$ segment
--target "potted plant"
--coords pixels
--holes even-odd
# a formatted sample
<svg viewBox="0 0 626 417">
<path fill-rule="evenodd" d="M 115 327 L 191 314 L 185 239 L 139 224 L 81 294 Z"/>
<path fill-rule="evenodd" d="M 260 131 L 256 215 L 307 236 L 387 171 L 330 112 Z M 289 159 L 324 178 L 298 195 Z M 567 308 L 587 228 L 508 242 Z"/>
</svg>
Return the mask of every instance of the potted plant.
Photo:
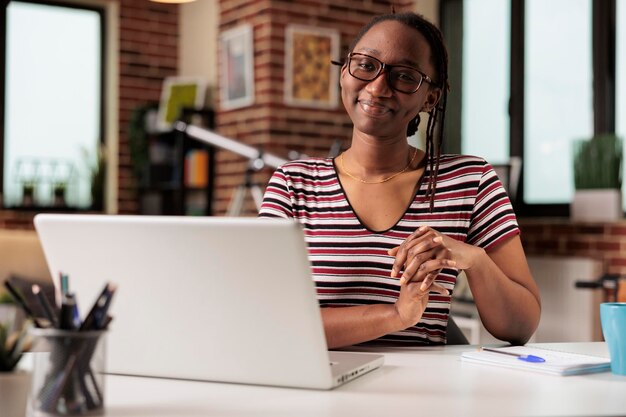
<svg viewBox="0 0 626 417">
<path fill-rule="evenodd" d="M 571 207 L 571 219 L 581 221 L 614 221 L 622 217 L 621 177 L 622 165 L 622 140 L 614 134 L 602 134 L 595 136 L 589 140 L 582 140 L 574 142 L 574 168 L 575 192 Z"/>
<path fill-rule="evenodd" d="M 88 175 L 90 180 L 90 184 L 91 204 L 90 209 L 96 211 L 100 211 L 104 210 L 105 187 L 106 179 L 107 157 L 107 150 L 105 144 L 100 144 L 96 150 L 95 154 L 93 154 L 83 147 L 81 151 L 84 157 Z"/>
<path fill-rule="evenodd" d="M 35 198 L 35 185 L 36 185 L 35 181 L 30 180 L 22 183 L 22 207 L 30 207 L 34 206 Z"/>
<path fill-rule="evenodd" d="M 27 335 L 28 321 L 24 322 L 21 326 L 15 326 L 18 320 L 17 307 L 13 304 L 12 299 L 4 290 L 0 288 L 0 403 L 3 410 L 2 415 L 8 417 L 23 417 L 26 413 L 27 400 L 30 389 L 31 373 L 24 370 L 17 370 L 16 368 L 22 356 L 23 352 L 27 350 L 30 344 L 30 340 Z"/>
<path fill-rule="evenodd" d="M 59 181 L 54 184 L 53 189 L 53 207 L 57 208 L 66 206 L 66 197 L 67 183 L 64 181 Z"/>
</svg>

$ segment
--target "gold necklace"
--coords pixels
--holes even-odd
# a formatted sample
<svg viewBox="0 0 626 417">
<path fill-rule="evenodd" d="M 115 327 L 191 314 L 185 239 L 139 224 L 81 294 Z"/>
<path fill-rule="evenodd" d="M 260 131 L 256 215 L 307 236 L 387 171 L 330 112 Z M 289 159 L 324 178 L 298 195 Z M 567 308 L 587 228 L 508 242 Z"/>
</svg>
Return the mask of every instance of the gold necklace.
<svg viewBox="0 0 626 417">
<path fill-rule="evenodd" d="M 381 180 L 373 181 L 368 181 L 358 177 L 352 174 L 346 170 L 344 163 L 343 157 L 344 153 L 339 156 L 339 162 L 343 173 L 344 173 L 349 177 L 364 184 L 378 184 L 387 182 L 405 172 L 410 168 L 418 152 L 416 148 L 409 162 L 405 168 L 398 172 L 392 175 Z"/>
</svg>

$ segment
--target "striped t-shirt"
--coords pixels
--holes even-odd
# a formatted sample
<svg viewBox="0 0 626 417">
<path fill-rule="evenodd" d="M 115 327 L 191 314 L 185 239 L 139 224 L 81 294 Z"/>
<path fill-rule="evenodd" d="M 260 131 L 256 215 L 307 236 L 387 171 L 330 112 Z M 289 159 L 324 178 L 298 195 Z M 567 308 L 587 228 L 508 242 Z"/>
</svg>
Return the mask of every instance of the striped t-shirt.
<svg viewBox="0 0 626 417">
<path fill-rule="evenodd" d="M 389 249 L 399 245 L 420 226 L 427 225 L 455 239 L 479 246 L 487 250 L 520 232 L 508 197 L 500 181 L 490 165 L 482 159 L 473 156 L 443 155 L 440 160 L 434 209 L 430 213 L 430 200 L 426 195 L 430 172 L 427 165 L 413 201 L 397 224 L 386 231 L 378 232 L 370 230 L 363 225 L 350 205 L 338 176 L 332 159 L 311 159 L 288 162 L 276 170 L 267 187 L 259 217 L 294 218 L 303 225 L 314 279 L 321 307 L 339 307 L 371 304 L 396 303 L 400 288 L 398 278 L 390 278 L 394 258 L 386 253 Z M 450 306 L 450 296 L 430 293 L 427 308 L 418 324 L 403 331 L 389 334 L 373 342 L 390 344 L 442 344 L 446 342 L 446 330 Z M 443 269 L 435 281 L 452 293 L 458 272 L 451 269 Z"/>
</svg>

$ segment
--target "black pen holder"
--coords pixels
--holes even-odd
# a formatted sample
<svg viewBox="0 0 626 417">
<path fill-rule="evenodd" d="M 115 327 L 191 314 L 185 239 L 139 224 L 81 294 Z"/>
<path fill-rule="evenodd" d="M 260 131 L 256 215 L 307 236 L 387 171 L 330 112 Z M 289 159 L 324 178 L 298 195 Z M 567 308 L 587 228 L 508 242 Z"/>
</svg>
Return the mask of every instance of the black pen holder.
<svg viewBox="0 0 626 417">
<path fill-rule="evenodd" d="M 47 416 L 65 416 L 100 415 L 104 413 L 104 391 L 105 347 L 106 331 L 74 331 L 54 329 L 32 329 L 32 333 L 37 339 L 37 347 L 34 362 L 32 390 L 29 404 L 30 416 L 36 417 Z"/>
</svg>

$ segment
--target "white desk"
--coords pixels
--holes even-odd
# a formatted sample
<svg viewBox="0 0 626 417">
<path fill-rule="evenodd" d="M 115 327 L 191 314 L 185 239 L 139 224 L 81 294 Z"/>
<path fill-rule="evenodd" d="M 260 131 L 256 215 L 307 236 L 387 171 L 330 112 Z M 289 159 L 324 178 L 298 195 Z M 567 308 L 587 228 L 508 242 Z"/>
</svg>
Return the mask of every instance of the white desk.
<svg viewBox="0 0 626 417">
<path fill-rule="evenodd" d="M 106 376 L 106 415 L 119 417 L 134 416 L 166 417 L 209 416 L 316 416 L 366 417 L 437 416 L 545 416 L 560 415 L 575 416 L 626 415 L 626 378 L 607 373 L 563 377 L 460 362 L 460 352 L 473 349 L 470 345 L 441 347 L 385 350 L 385 363 L 383 367 L 331 391 L 321 391 L 131 377 Z M 608 356 L 605 343 L 598 342 L 566 344 L 534 344 L 540 346 L 573 352 Z"/>
</svg>

